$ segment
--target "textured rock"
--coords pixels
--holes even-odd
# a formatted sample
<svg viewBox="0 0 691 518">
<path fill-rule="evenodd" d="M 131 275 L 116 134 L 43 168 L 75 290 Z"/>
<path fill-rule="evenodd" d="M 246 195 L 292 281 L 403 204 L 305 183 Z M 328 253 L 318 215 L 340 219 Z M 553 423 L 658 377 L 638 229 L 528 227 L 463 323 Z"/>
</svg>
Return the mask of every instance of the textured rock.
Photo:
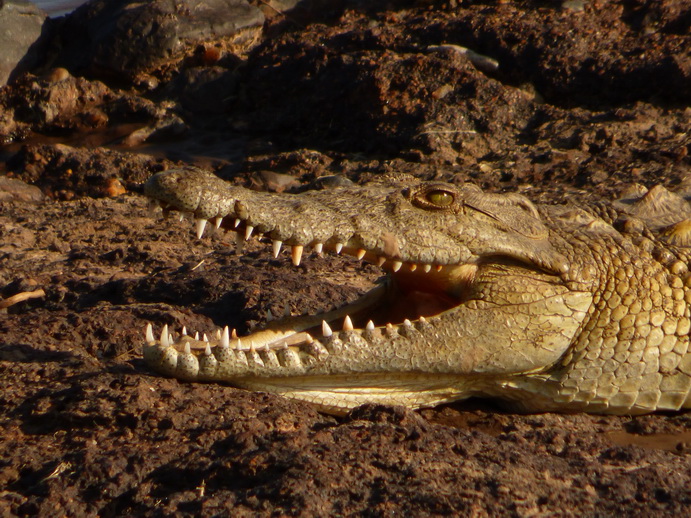
<svg viewBox="0 0 691 518">
<path fill-rule="evenodd" d="M 22 0 L 0 0 L 0 50 L 0 85 L 6 84 L 11 77 L 31 66 L 36 58 L 36 53 L 32 46 L 40 36 L 46 13 L 28 1 Z"/>
<path fill-rule="evenodd" d="M 243 0 L 185 0 L 174 2 L 159 0 L 144 2 L 129 0 L 108 1 L 100 0 L 84 5 L 61 23 L 56 32 L 56 46 L 62 49 L 50 64 L 65 67 L 76 73 L 84 71 L 90 74 L 135 76 L 152 70 L 183 56 L 201 42 L 237 37 L 245 29 L 261 27 L 264 17 L 260 11 Z"/>
</svg>

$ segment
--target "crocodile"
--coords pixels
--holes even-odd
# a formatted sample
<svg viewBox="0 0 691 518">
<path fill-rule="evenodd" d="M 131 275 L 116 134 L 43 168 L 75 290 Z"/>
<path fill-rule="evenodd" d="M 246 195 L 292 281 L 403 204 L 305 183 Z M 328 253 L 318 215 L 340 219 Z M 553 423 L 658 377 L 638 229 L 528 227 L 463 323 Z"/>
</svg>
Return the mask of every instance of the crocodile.
<svg viewBox="0 0 691 518">
<path fill-rule="evenodd" d="M 305 249 L 346 253 L 379 266 L 386 274 L 374 288 L 356 301 L 323 314 L 273 319 L 264 328 L 241 338 L 227 327 L 204 339 L 164 327 L 158 335 L 148 323 L 143 352 L 146 363 L 157 372 L 183 380 L 220 382 L 251 390 L 270 392 L 312 403 L 325 413 L 342 414 L 363 403 L 397 404 L 416 409 L 476 396 L 498 399 L 517 412 L 582 412 L 630 415 L 691 408 L 691 353 L 688 349 L 691 324 L 691 275 L 688 270 L 691 229 L 691 209 L 683 197 L 658 185 L 648 190 L 638 185 L 616 202 L 595 202 L 587 206 L 534 204 L 520 193 L 489 194 L 472 184 L 456 184 L 386 177 L 362 186 L 352 185 L 292 194 L 255 191 L 232 185 L 206 171 L 186 167 L 155 174 L 145 184 L 144 193 L 165 210 L 193 214 L 198 238 L 202 236 L 208 223 L 237 233 L 238 243 L 259 234 L 271 244 L 274 257 L 289 246 L 293 263 L 299 265 Z"/>
</svg>

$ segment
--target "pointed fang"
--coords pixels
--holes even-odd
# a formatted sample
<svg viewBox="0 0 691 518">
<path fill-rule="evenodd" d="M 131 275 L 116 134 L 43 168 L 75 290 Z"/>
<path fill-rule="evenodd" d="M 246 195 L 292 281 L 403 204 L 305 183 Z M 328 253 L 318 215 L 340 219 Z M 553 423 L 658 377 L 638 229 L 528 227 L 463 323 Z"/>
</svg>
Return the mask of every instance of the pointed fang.
<svg viewBox="0 0 691 518">
<path fill-rule="evenodd" d="M 254 228 L 253 226 L 249 225 L 247 225 L 245 231 L 245 240 L 249 240 L 253 232 Z"/>
<path fill-rule="evenodd" d="M 230 344 L 229 338 L 229 330 L 228 326 L 225 326 L 220 340 L 220 346 L 223 348 L 228 348 Z"/>
<path fill-rule="evenodd" d="M 163 347 L 167 347 L 170 346 L 169 337 L 168 325 L 166 324 L 161 331 L 160 342 Z"/>
<path fill-rule="evenodd" d="M 331 337 L 333 333 L 332 334 L 332 330 L 326 321 L 322 321 L 322 335 L 325 337 Z"/>
<path fill-rule="evenodd" d="M 350 331 L 354 330 L 354 327 L 351 319 L 348 315 L 344 318 L 343 329 L 345 331 Z"/>
<path fill-rule="evenodd" d="M 398 272 L 402 266 L 402 262 L 400 261 L 393 261 L 392 266 L 392 271 L 394 272 Z"/>
<path fill-rule="evenodd" d="M 321 255 L 323 250 L 323 243 L 316 243 L 313 248 L 316 254 Z"/>
<path fill-rule="evenodd" d="M 145 334 L 145 338 L 147 343 L 155 343 L 155 337 L 154 339 L 152 324 L 147 322 Z"/>
<path fill-rule="evenodd" d="M 198 239 L 201 239 L 203 235 L 207 222 L 207 220 L 203 219 L 199 218 L 201 219 L 196 219 L 195 223 L 196 227 L 196 235 Z"/>
<path fill-rule="evenodd" d="M 362 249 L 358 249 L 356 256 L 358 260 L 362 260 L 366 253 L 366 250 Z"/>
<path fill-rule="evenodd" d="M 282 248 L 282 241 L 278 240 L 274 240 L 272 243 L 273 253 L 273 258 L 277 258 Z"/>
<path fill-rule="evenodd" d="M 340 254 L 343 248 L 343 243 L 336 243 L 335 248 L 334 247 L 335 251 L 336 254 Z"/>
<path fill-rule="evenodd" d="M 373 331 L 375 328 L 375 326 L 372 320 L 369 320 L 366 325 L 365 329 L 369 331 Z"/>
<path fill-rule="evenodd" d="M 191 354 L 191 349 L 190 344 L 189 342 L 185 342 L 184 349 L 184 353 L 188 355 Z"/>
<path fill-rule="evenodd" d="M 219 216 L 213 219 L 214 227 L 216 230 L 220 228 L 221 224 L 222 224 L 223 218 Z"/>
<path fill-rule="evenodd" d="M 304 247 L 301 245 L 293 245 L 291 253 L 292 257 L 292 261 L 295 266 L 299 266 L 301 259 Z"/>
</svg>

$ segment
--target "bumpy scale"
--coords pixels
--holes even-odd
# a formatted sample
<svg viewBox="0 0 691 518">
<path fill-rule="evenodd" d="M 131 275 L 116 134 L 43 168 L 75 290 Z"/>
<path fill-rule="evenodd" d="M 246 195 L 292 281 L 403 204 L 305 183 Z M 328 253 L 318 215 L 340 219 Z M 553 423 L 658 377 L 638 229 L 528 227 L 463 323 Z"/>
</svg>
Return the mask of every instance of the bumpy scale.
<svg viewBox="0 0 691 518">
<path fill-rule="evenodd" d="M 208 221 L 237 232 L 240 243 L 258 232 L 272 240 L 274 257 L 290 245 L 293 264 L 300 264 L 305 247 L 346 253 L 384 268 L 388 279 L 354 303 L 322 315 L 273 319 L 266 328 L 241 339 L 226 328 L 211 339 L 171 333 L 165 326 L 157 340 L 150 325 L 147 329 L 144 357 L 153 370 L 185 380 L 225 382 L 246 389 L 268 391 L 311 402 L 328 412 L 341 413 L 367 401 L 422 407 L 474 396 L 497 397 L 520 411 L 584 411 L 602 413 L 634 414 L 691 407 L 691 355 L 689 345 L 691 286 L 688 263 L 691 209 L 682 197 L 657 187 L 647 192 L 642 188 L 612 204 L 600 204 L 586 209 L 560 206 L 535 206 L 523 196 L 488 194 L 471 185 L 458 186 L 434 182 L 403 183 L 390 179 L 362 187 L 343 187 L 294 195 L 257 192 L 227 184 L 210 173 L 192 169 L 155 174 L 145 185 L 146 194 L 166 209 L 194 214 L 197 235 L 201 237 Z"/>
</svg>

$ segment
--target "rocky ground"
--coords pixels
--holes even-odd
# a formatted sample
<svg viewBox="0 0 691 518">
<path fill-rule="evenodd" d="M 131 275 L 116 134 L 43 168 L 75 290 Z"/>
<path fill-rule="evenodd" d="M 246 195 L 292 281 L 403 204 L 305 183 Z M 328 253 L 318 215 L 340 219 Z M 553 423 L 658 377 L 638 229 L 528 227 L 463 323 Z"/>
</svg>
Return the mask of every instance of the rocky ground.
<svg viewBox="0 0 691 518">
<path fill-rule="evenodd" d="M 208 168 L 234 183 L 276 191 L 320 188 L 328 175 L 357 183 L 380 173 L 400 172 L 455 182 L 474 181 L 487 190 L 520 192 L 539 202 L 570 203 L 615 196 L 632 183 L 676 187 L 691 171 L 691 2 L 678 0 L 510 2 L 347 1 L 259 2 L 210 1 L 204 13 L 194 2 L 91 2 L 68 17 L 46 21 L 33 71 L 0 90 L 0 234 L 0 514 L 53 516 L 192 515 L 277 516 L 358 514 L 376 516 L 454 514 L 475 516 L 610 515 L 688 515 L 691 505 L 691 413 L 634 417 L 578 415 L 516 415 L 476 400 L 418 412 L 366 405 L 339 419 L 279 397 L 221 386 L 183 383 L 151 374 L 140 358 L 146 321 L 208 332 L 225 323 L 245 332 L 288 304 L 294 314 L 328 309 L 357 296 L 378 277 L 378 268 L 340 257 L 306 257 L 297 269 L 285 255 L 273 260 L 265 243 L 252 241 L 241 255 L 221 232 L 195 241 L 191 222 L 149 214 L 139 186 L 151 174 L 186 162 Z"/>
</svg>

